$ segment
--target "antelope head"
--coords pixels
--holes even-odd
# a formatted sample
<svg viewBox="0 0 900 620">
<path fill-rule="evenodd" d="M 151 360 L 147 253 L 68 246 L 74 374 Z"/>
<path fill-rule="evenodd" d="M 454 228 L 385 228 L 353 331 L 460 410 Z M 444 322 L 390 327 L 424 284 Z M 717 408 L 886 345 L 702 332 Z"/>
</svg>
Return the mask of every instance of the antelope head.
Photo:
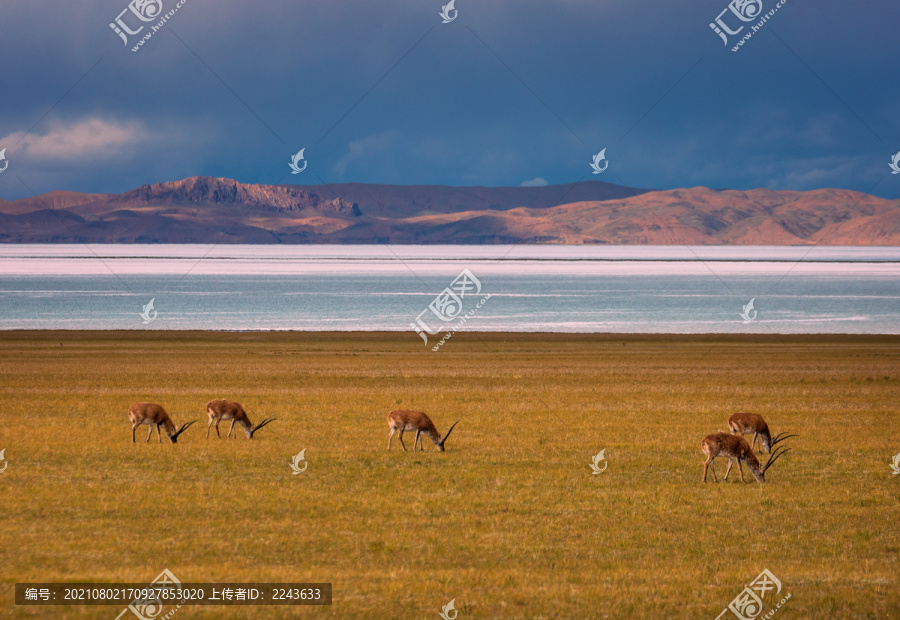
<svg viewBox="0 0 900 620">
<path fill-rule="evenodd" d="M 772 452 L 770 457 L 764 466 L 760 467 L 750 467 L 751 472 L 757 481 L 761 483 L 765 483 L 765 473 L 774 463 L 777 459 L 792 448 L 787 448 L 781 447 Z"/>
<path fill-rule="evenodd" d="M 167 432 L 169 438 L 172 443 L 177 443 L 178 436 L 185 431 L 188 427 L 196 422 L 195 420 L 182 425 L 179 429 L 172 432 Z"/>
<path fill-rule="evenodd" d="M 252 427 L 253 428 L 244 427 L 245 434 L 248 439 L 252 439 L 255 432 L 276 419 L 277 418 L 266 418 L 258 424 Z"/>
<path fill-rule="evenodd" d="M 450 435 L 455 426 L 457 425 L 460 420 L 456 420 L 458 421 L 452 425 L 445 436 L 436 444 L 440 452 L 441 451 L 445 451 L 445 443 L 447 439 Z"/>
</svg>

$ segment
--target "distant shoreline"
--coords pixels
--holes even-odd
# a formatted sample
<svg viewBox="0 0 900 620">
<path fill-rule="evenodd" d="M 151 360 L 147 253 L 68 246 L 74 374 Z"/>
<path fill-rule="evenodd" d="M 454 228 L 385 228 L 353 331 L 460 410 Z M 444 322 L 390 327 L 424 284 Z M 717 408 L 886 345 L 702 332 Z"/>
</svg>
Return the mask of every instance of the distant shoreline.
<svg viewBox="0 0 900 620">
<path fill-rule="evenodd" d="M 231 339 L 238 341 L 269 340 L 276 342 L 295 340 L 351 341 L 355 339 L 380 341 L 396 340 L 416 351 L 431 354 L 431 349 L 425 347 L 411 330 L 381 331 L 216 330 L 182 330 L 136 329 L 132 330 L 38 329 L 0 330 L 0 341 L 31 339 L 57 341 L 62 335 L 71 340 L 97 340 L 119 336 L 125 339 L 165 340 L 166 335 L 176 340 L 184 340 L 185 336 L 212 341 Z M 680 341 L 712 342 L 716 341 L 774 343 L 802 342 L 893 341 L 900 344 L 900 334 L 799 333 L 795 334 L 673 333 L 557 332 L 465 331 L 454 334 L 454 342 L 521 340 L 552 340 L 569 341 L 580 340 L 639 342 Z"/>
<path fill-rule="evenodd" d="M 870 259 L 860 260 L 838 259 L 818 260 L 805 258 L 789 259 L 785 258 L 777 259 L 698 258 L 691 259 L 634 258 L 496 258 L 485 257 L 465 258 L 432 258 L 414 257 L 415 262 L 427 262 L 444 263 L 448 262 L 469 263 L 476 261 L 481 262 L 561 262 L 565 263 L 586 262 L 608 262 L 612 263 L 627 262 L 682 263 L 708 262 L 729 263 L 814 263 L 835 264 L 839 263 L 854 264 L 889 264 L 900 263 L 900 259 Z M 65 260 L 153 260 L 167 261 L 190 260 L 194 257 L 184 256 L 132 256 L 126 257 L 110 255 L 97 255 L 95 256 L 66 256 Z M 204 257 L 203 261 L 239 261 L 248 260 L 244 257 Z M 315 260 L 355 262 L 361 259 L 354 257 L 328 257 Z M 38 260 L 56 260 L 62 257 L 29 255 L 31 256 L 10 258 L 9 260 L 24 258 Z M 403 260 L 399 258 L 384 258 L 370 257 L 365 261 L 396 262 Z M 270 257 L 253 257 L 253 261 L 284 261 L 286 258 Z M 0 256 L 0 260 L 7 258 Z"/>
</svg>

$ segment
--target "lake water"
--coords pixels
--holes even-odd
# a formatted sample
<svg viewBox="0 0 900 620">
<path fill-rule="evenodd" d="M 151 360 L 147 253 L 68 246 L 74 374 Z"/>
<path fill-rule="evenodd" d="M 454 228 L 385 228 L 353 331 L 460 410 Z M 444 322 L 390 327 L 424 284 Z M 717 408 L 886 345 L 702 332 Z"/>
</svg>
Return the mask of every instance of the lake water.
<svg viewBox="0 0 900 620">
<path fill-rule="evenodd" d="M 418 317 L 430 331 L 446 330 L 468 313 L 465 330 L 650 333 L 900 333 L 900 248 L 895 247 L 629 246 L 418 246 L 0 245 L 0 329 L 146 329 L 277 330 L 409 330 Z M 448 286 L 455 295 L 444 295 L 434 307 L 446 321 L 428 307 Z M 465 268 L 474 278 L 450 285 Z M 153 309 L 141 314 L 152 298 Z M 752 298 L 754 307 L 741 315 Z"/>
</svg>

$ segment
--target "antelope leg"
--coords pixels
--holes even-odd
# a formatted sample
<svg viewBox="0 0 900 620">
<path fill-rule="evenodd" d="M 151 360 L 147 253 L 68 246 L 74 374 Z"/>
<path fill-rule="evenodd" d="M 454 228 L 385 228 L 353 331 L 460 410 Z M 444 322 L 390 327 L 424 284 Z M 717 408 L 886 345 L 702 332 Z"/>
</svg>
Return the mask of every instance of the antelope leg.
<svg viewBox="0 0 900 620">
<path fill-rule="evenodd" d="M 706 461 L 704 465 L 704 470 L 703 481 L 705 484 L 707 477 L 707 471 L 711 469 L 714 479 L 715 483 L 717 481 L 713 465 L 714 457 L 709 457 Z"/>
<path fill-rule="evenodd" d="M 718 482 L 717 478 L 715 473 L 714 464 L 715 457 L 708 459 L 708 463 L 714 479 L 714 482 Z"/>
</svg>

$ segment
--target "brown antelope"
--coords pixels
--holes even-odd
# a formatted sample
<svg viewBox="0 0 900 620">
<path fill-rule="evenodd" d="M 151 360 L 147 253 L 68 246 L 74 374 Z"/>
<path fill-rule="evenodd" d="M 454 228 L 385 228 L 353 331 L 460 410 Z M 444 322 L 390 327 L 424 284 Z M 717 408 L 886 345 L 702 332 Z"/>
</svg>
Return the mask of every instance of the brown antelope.
<svg viewBox="0 0 900 620">
<path fill-rule="evenodd" d="M 753 439 L 750 446 L 753 448 L 759 440 L 761 450 L 767 453 L 771 453 L 772 448 L 775 446 L 768 425 L 760 414 L 740 412 L 732 415 L 728 421 L 728 426 L 732 433 L 743 435 L 753 433 Z M 786 438 L 797 435 L 792 435 L 787 437 L 782 437 L 782 440 Z"/>
<path fill-rule="evenodd" d="M 238 403 L 220 399 L 211 401 L 207 405 L 207 411 L 209 418 L 209 422 L 207 432 L 207 439 L 209 436 L 210 428 L 214 421 L 217 435 L 220 439 L 219 426 L 219 422 L 223 420 L 231 420 L 231 425 L 228 434 L 226 438 L 230 437 L 236 422 L 241 424 L 248 439 L 252 439 L 255 432 L 275 419 L 276 418 L 267 418 L 258 424 L 253 426 L 242 406 Z"/>
<path fill-rule="evenodd" d="M 705 484 L 707 476 L 707 469 L 712 469 L 714 481 L 718 482 L 714 469 L 713 462 L 719 456 L 724 457 L 729 460 L 724 479 L 726 481 L 734 462 L 738 463 L 742 483 L 744 479 L 741 463 L 746 463 L 750 471 L 758 482 L 765 482 L 765 473 L 781 455 L 782 455 L 791 449 L 782 447 L 771 454 L 765 465 L 761 465 L 747 441 L 740 435 L 735 435 L 723 432 L 718 432 L 706 436 L 701 443 L 701 449 L 708 457 L 704 465 L 703 480 Z"/>
<path fill-rule="evenodd" d="M 166 428 L 168 437 L 172 443 L 177 443 L 178 436 L 192 424 L 196 422 L 196 420 L 186 423 L 179 430 L 161 405 L 143 402 L 131 405 L 128 411 L 128 417 L 133 422 L 132 435 L 132 441 L 135 442 L 135 432 L 137 427 L 142 424 L 146 424 L 150 426 L 147 441 L 148 443 L 155 425 L 159 441 L 161 444 L 160 425 Z"/>
<path fill-rule="evenodd" d="M 392 438 L 395 431 L 400 430 L 399 440 L 405 452 L 407 450 L 402 438 L 405 431 L 416 431 L 414 446 L 415 451 L 417 443 L 424 452 L 422 435 L 427 435 L 433 442 L 439 451 L 444 451 L 446 441 L 459 420 L 451 426 L 449 431 L 442 439 L 432 421 L 425 413 L 406 410 L 397 410 L 390 413 L 387 419 L 390 427 L 389 444 L 390 451 Z"/>
</svg>

